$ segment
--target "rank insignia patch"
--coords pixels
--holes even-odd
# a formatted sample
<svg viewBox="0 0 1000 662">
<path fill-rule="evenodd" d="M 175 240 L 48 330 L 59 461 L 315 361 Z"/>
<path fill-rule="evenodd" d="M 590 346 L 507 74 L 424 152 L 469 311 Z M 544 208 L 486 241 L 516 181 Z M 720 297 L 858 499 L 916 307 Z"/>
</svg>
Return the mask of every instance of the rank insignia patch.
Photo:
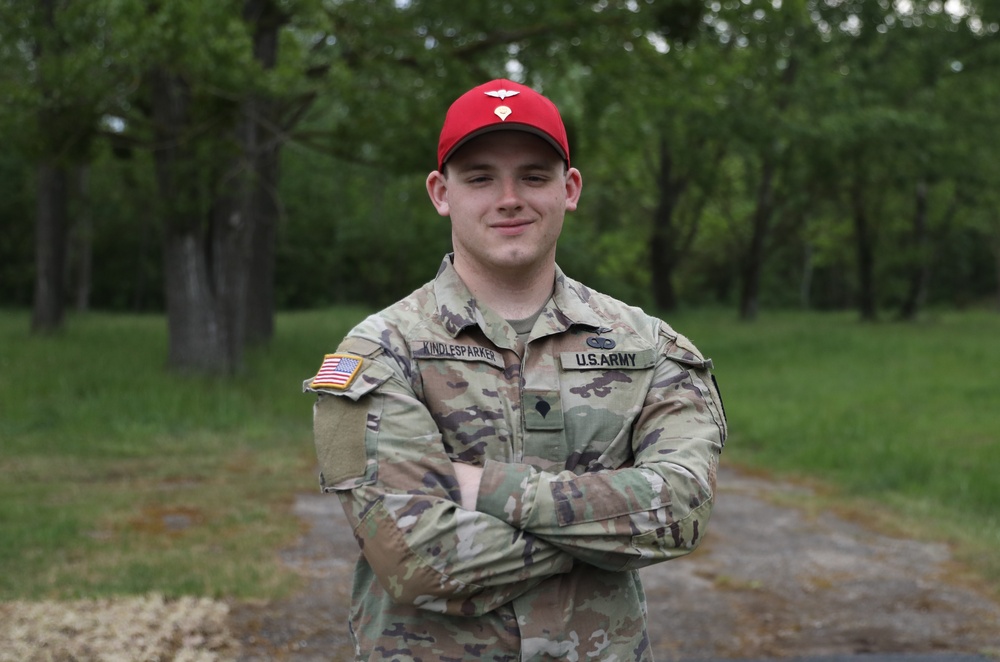
<svg viewBox="0 0 1000 662">
<path fill-rule="evenodd" d="M 346 389 L 360 369 L 363 362 L 363 358 L 345 354 L 329 354 L 324 357 L 323 364 L 311 383 L 311 388 L 327 388 Z"/>
</svg>

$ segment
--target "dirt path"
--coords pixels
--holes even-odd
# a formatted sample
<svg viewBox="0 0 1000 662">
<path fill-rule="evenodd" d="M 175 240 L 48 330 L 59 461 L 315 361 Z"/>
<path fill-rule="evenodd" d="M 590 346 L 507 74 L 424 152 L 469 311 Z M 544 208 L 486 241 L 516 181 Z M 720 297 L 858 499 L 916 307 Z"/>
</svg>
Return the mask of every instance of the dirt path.
<svg viewBox="0 0 1000 662">
<path fill-rule="evenodd" d="M 779 658 L 870 653 L 972 653 L 1000 658 L 1000 605 L 971 588 L 953 583 L 948 547 L 882 536 L 831 515 L 807 516 L 796 508 L 775 505 L 774 494 L 797 495 L 803 487 L 774 483 L 727 470 L 720 475 L 720 497 L 705 546 L 689 557 L 644 570 L 654 651 L 658 661 Z M 282 558 L 308 580 L 304 592 L 282 603 L 233 605 L 229 626 L 244 648 L 241 662 L 285 661 L 352 660 L 346 628 L 352 569 L 357 549 L 335 498 L 303 494 L 296 503 L 295 513 L 309 524 L 308 534 Z"/>
</svg>

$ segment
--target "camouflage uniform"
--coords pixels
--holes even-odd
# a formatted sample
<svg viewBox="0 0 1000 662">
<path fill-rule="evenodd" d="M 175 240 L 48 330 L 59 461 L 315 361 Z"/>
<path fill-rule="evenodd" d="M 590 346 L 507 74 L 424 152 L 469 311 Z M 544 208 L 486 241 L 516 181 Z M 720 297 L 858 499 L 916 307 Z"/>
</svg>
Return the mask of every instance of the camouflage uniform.
<svg viewBox="0 0 1000 662">
<path fill-rule="evenodd" d="M 689 553 L 701 541 L 712 508 L 718 462 L 727 426 L 708 362 L 689 341 L 664 323 L 567 278 L 558 268 L 554 292 L 522 348 L 512 327 L 489 309 L 480 308 L 446 257 L 435 280 L 353 329 L 337 350 L 352 363 L 336 381 L 318 377 L 304 383 L 305 390 L 319 393 L 313 416 L 322 490 L 338 493 L 362 551 L 356 567 L 350 625 L 359 660 L 651 660 L 644 599 L 637 568 Z M 476 512 L 462 509 L 452 460 L 484 467 Z"/>
</svg>

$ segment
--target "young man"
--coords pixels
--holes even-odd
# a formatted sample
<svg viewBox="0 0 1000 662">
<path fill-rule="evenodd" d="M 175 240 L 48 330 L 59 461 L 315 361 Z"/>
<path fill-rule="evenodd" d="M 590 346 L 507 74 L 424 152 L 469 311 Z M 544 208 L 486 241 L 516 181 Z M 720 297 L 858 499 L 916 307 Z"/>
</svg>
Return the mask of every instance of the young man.
<svg viewBox="0 0 1000 662">
<path fill-rule="evenodd" d="M 339 495 L 362 552 L 356 566 L 350 627 L 359 660 L 652 660 L 638 568 L 687 554 L 701 542 L 712 507 L 718 459 L 728 430 L 708 359 L 667 324 L 570 279 L 555 264 L 556 245 L 566 212 L 576 209 L 582 189 L 581 173 L 571 166 L 566 133 L 556 106 L 532 89 L 505 79 L 471 89 L 450 106 L 439 141 L 438 168 L 427 177 L 427 191 L 438 214 L 450 218 L 454 252 L 445 257 L 435 280 L 355 327 L 303 388 L 318 394 L 313 425 L 323 490 Z"/>
</svg>

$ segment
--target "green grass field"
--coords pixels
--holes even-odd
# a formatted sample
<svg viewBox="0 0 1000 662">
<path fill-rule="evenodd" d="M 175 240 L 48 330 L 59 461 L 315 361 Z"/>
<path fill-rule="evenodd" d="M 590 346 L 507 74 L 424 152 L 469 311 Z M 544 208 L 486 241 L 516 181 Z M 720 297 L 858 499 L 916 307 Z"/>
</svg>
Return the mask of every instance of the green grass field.
<svg viewBox="0 0 1000 662">
<path fill-rule="evenodd" d="M 287 510 L 296 493 L 316 489 L 311 438 L 311 400 L 299 387 L 365 310 L 338 309 L 279 315 L 275 342 L 250 353 L 245 374 L 231 381 L 182 377 L 165 372 L 166 334 L 163 317 L 93 314 L 71 317 L 65 333 L 44 339 L 29 336 L 27 313 L 0 311 L 0 600 L 152 593 L 274 598 L 294 589 L 296 579 L 276 562 L 276 551 L 296 538 L 298 524 Z M 815 507 L 832 508 L 894 534 L 946 541 L 996 589 L 1000 584 L 1000 411 L 1000 315 L 985 312 L 939 313 L 918 324 L 859 324 L 851 314 L 767 313 L 755 324 L 740 324 L 729 311 L 698 311 L 676 316 L 669 321 L 715 360 L 732 432 L 722 461 L 777 476 L 807 480 L 823 489 Z"/>
<path fill-rule="evenodd" d="M 720 317 L 694 314 L 677 322 L 715 360 L 733 433 L 723 459 L 770 474 L 814 482 L 828 496 L 819 504 L 889 533 L 952 543 L 959 558 L 984 576 L 996 593 L 1000 586 L 1000 472 L 1000 314 L 982 311 L 933 313 L 920 323 L 861 324 L 853 314 L 767 314 L 756 324 L 737 324 Z"/>
</svg>

